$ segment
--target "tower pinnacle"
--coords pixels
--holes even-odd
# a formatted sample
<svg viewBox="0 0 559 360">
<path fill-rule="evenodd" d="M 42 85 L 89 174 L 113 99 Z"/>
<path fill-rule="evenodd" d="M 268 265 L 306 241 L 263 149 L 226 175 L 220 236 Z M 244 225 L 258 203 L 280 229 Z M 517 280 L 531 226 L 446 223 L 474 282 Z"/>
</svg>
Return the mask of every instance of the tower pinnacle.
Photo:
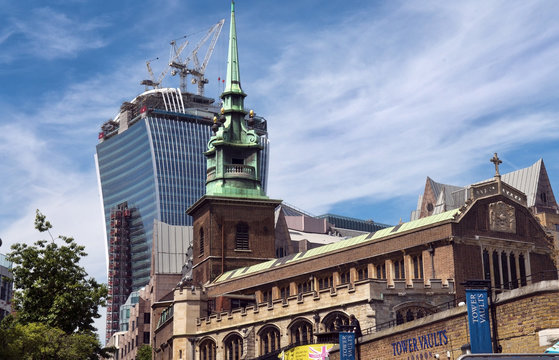
<svg viewBox="0 0 559 360">
<path fill-rule="evenodd" d="M 240 80 L 240 74 L 238 54 L 237 39 L 235 18 L 234 1 L 231 1 L 231 8 L 230 33 L 229 40 L 228 59 L 226 81 L 226 87 L 221 97 L 224 99 L 224 97 L 232 93 L 246 96 L 242 90 Z"/>
<path fill-rule="evenodd" d="M 231 16 L 226 85 L 225 89 L 221 96 L 223 103 L 219 124 L 216 117 L 213 128 L 214 134 L 210 139 L 206 153 L 207 162 L 206 195 L 215 196 L 243 197 L 250 198 L 267 198 L 261 186 L 260 159 L 262 148 L 259 137 L 254 130 L 249 128 L 245 120 L 244 99 L 246 95 L 241 89 L 235 18 L 235 12 L 234 1 L 231 1 Z M 250 119 L 253 120 L 253 112 Z"/>
</svg>

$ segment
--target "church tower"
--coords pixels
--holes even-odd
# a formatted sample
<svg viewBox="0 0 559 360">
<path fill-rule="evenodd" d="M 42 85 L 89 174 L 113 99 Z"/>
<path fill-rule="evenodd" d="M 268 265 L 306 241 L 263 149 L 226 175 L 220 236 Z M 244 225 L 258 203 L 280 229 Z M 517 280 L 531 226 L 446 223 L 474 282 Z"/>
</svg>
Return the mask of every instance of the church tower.
<svg viewBox="0 0 559 360">
<path fill-rule="evenodd" d="M 282 201 L 269 199 L 264 192 L 261 185 L 260 159 L 262 148 L 258 135 L 251 129 L 254 113 L 250 111 L 248 122 L 245 118 L 244 99 L 246 95 L 241 88 L 234 4 L 232 0 L 226 86 L 221 96 L 223 103 L 220 118 L 214 118 L 213 134 L 208 143 L 208 148 L 205 153 L 207 164 L 206 194 L 186 211 L 194 219 L 193 281 L 202 284 L 211 281 L 226 271 L 259 263 L 275 257 L 274 210 Z"/>
</svg>

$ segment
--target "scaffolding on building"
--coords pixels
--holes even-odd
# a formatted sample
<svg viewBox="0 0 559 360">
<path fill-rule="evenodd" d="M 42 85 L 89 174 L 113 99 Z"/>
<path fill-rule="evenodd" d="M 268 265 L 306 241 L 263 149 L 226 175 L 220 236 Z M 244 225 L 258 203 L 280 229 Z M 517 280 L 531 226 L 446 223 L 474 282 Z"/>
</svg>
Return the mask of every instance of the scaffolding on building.
<svg viewBox="0 0 559 360">
<path fill-rule="evenodd" d="M 129 226 L 131 215 L 131 209 L 128 208 L 127 203 L 123 203 L 111 210 L 110 219 L 109 263 L 108 279 L 109 301 L 108 299 L 106 326 L 106 339 L 109 340 L 112 334 L 119 331 L 119 314 L 120 306 L 124 304 L 131 291 L 131 268 Z"/>
</svg>

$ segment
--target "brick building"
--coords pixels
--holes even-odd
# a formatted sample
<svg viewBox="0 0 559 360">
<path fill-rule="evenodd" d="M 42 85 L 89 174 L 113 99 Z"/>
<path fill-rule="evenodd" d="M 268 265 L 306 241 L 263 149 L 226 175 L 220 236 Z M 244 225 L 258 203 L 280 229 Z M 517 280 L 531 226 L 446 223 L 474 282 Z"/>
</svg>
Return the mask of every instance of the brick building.
<svg viewBox="0 0 559 360">
<path fill-rule="evenodd" d="M 494 157 L 496 173 L 494 178 L 465 188 L 463 204 L 452 209 L 420 217 L 412 221 L 278 258 L 277 244 L 285 242 L 286 227 L 275 220 L 274 210 L 281 201 L 267 198 L 259 183 L 258 157 L 261 149 L 250 128 L 252 113 L 245 119 L 236 42 L 234 10 L 232 6 L 228 71 L 221 118 L 214 118 L 213 135 L 208 144 L 207 193 L 187 211 L 193 216 L 193 262 L 177 286 L 156 302 L 152 302 L 152 343 L 155 359 L 275 359 L 282 349 L 302 344 L 337 341 L 338 332 L 349 323 L 351 313 L 361 322 L 363 358 L 411 358 L 409 354 L 395 353 L 393 345 L 400 336 L 412 337 L 416 334 L 448 330 L 444 334 L 450 346 L 449 358 L 454 358 L 456 347 L 467 344 L 463 307 L 453 308 L 464 299 L 464 280 L 481 279 L 489 281 L 500 306 L 501 338 L 504 350 L 514 349 L 508 334 L 516 320 L 506 315 L 508 306 L 523 312 L 522 301 L 536 302 L 542 314 L 555 304 L 547 293 L 556 291 L 556 282 L 544 282 L 557 279 L 553 242 L 528 206 L 526 194 L 501 179 L 498 170 L 499 159 Z M 542 323 L 536 331 L 556 329 L 554 320 Z M 146 288 L 149 292 L 158 282 L 154 281 Z M 382 351 L 374 351 L 383 342 Z"/>
</svg>

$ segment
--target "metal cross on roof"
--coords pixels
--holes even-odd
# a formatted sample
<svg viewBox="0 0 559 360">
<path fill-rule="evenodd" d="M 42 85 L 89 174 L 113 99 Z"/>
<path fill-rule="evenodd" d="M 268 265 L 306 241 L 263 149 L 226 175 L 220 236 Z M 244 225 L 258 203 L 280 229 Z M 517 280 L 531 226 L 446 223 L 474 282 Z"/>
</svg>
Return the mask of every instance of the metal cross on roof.
<svg viewBox="0 0 559 360">
<path fill-rule="evenodd" d="M 499 164 L 503 163 L 501 162 L 503 161 L 499 159 L 497 153 L 494 153 L 494 156 L 491 160 L 490 158 L 490 162 L 494 163 L 495 167 L 495 172 L 496 170 L 495 176 L 500 176 L 499 171 Z"/>
</svg>

